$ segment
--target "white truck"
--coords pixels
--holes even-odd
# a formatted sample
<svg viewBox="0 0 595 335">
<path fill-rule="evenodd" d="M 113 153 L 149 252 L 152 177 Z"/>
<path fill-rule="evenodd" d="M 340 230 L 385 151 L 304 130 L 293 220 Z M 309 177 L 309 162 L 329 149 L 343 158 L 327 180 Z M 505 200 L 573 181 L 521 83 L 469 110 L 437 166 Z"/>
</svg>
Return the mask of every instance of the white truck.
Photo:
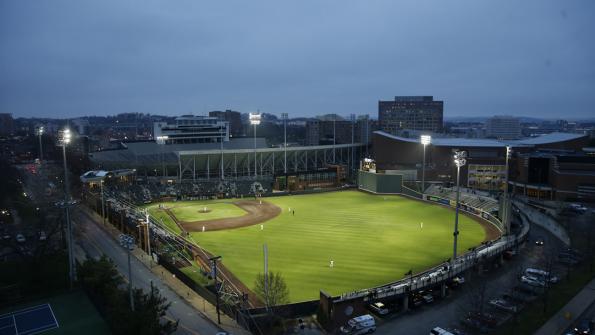
<svg viewBox="0 0 595 335">
<path fill-rule="evenodd" d="M 341 327 L 340 330 L 341 334 L 348 334 L 355 335 L 373 333 L 376 329 L 375 320 L 371 314 L 366 314 L 361 316 L 355 317 L 349 320 L 346 325 Z"/>
</svg>

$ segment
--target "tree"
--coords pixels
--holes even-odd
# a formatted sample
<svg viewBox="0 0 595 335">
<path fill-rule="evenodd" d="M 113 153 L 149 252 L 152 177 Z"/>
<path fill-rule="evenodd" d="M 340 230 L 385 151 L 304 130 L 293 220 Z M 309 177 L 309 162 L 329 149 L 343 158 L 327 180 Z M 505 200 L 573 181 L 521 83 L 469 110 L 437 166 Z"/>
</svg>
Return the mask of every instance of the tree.
<svg viewBox="0 0 595 335">
<path fill-rule="evenodd" d="M 263 273 L 259 273 L 256 277 L 255 284 L 255 293 L 269 306 L 276 306 L 288 303 L 289 301 L 289 290 L 283 277 L 279 272 L 275 273 L 270 271 L 266 277 Z M 266 287 L 268 287 L 268 295 L 267 292 Z"/>
<path fill-rule="evenodd" d="M 166 298 L 162 297 L 156 287 L 151 282 L 151 287 L 149 293 L 145 293 L 142 289 L 134 289 L 133 294 L 134 304 L 135 308 L 134 312 L 130 311 L 128 303 L 128 293 L 119 295 L 119 303 L 114 305 L 110 313 L 110 325 L 114 334 L 152 334 L 156 335 L 165 334 L 171 334 L 177 330 L 178 322 L 162 319 L 166 314 L 167 309 L 172 304 L 167 302 Z"/>
<path fill-rule="evenodd" d="M 170 305 L 165 298 L 161 296 L 157 288 L 151 283 L 150 291 L 146 293 L 141 289 L 133 289 L 134 311 L 130 310 L 128 289 L 124 287 L 124 279 L 118 272 L 113 262 L 104 255 L 98 260 L 90 259 L 84 262 L 78 269 L 79 279 L 83 287 L 89 294 L 107 321 L 113 334 L 170 334 L 176 331 L 178 323 L 163 319 Z"/>
<path fill-rule="evenodd" d="M 98 260 L 92 259 L 86 260 L 78 269 L 78 278 L 81 284 L 89 294 L 98 299 L 107 300 L 111 299 L 118 294 L 119 287 L 124 284 L 124 280 L 117 270 L 112 260 L 104 255 Z"/>
</svg>

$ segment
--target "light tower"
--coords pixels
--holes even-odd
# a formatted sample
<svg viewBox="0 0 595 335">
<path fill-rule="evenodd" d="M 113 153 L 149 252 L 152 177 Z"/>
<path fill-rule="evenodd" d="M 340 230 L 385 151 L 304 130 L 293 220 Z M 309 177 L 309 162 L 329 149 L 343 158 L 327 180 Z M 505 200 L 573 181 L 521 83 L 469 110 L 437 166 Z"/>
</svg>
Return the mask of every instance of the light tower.
<svg viewBox="0 0 595 335">
<path fill-rule="evenodd" d="M 288 190 L 287 169 L 287 134 L 286 129 L 287 131 L 287 125 L 288 113 L 282 113 L 282 117 L 284 126 L 284 167 L 285 185 L 286 191 Z"/>
<path fill-rule="evenodd" d="M 420 140 L 423 146 L 423 152 L 422 173 L 422 194 L 425 193 L 425 181 L 426 153 L 426 146 L 430 144 L 431 142 L 431 136 L 429 135 L 421 135 Z"/>
<path fill-rule="evenodd" d="M 460 202 L 460 168 L 466 164 L 466 159 L 467 155 L 465 151 L 460 151 L 456 150 L 454 154 L 454 162 L 457 167 L 457 183 L 456 198 L 455 219 L 455 223 L 453 235 L 454 237 L 453 262 L 456 258 L 457 254 L 457 240 L 459 232 L 458 229 L 458 222 Z"/>
<path fill-rule="evenodd" d="M 510 234 L 510 204 L 508 183 L 509 179 L 509 161 L 512 154 L 512 150 L 511 146 L 507 145 L 506 148 L 506 157 L 505 164 L 506 166 L 505 173 L 504 200 L 504 204 L 503 208 L 504 210 L 504 214 L 502 218 L 504 222 L 504 229 L 506 234 Z"/>
<path fill-rule="evenodd" d="M 257 112 L 258 113 L 251 113 L 249 114 L 249 118 L 250 124 L 254 126 L 254 174 L 255 180 L 257 177 L 257 164 L 256 143 L 256 126 L 260 124 L 261 122 L 261 114 Z"/>
<path fill-rule="evenodd" d="M 39 138 L 39 159 L 41 164 L 43 160 L 43 155 L 42 140 L 42 136 L 44 132 L 44 128 L 43 126 L 39 126 L 36 130 L 36 132 Z"/>
<path fill-rule="evenodd" d="M 66 227 L 67 231 L 69 264 L 69 279 L 71 289 L 73 286 L 76 275 L 76 271 L 73 250 L 73 239 L 72 228 L 69 211 L 69 207 L 75 203 L 70 198 L 69 184 L 66 154 L 66 146 L 70 144 L 71 140 L 71 134 L 70 129 L 66 128 L 60 131 L 58 140 L 59 146 L 62 146 L 63 152 L 64 183 L 65 198 L 61 207 L 63 206 L 65 210 Z"/>
</svg>

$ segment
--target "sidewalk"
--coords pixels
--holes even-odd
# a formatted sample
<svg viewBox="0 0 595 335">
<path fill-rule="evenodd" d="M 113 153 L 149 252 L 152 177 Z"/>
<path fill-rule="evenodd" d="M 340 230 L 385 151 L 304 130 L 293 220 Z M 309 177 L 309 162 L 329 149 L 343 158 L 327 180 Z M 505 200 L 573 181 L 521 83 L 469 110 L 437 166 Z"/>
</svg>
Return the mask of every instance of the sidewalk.
<svg viewBox="0 0 595 335">
<path fill-rule="evenodd" d="M 189 288 L 166 269 L 150 260 L 150 257 L 140 249 L 137 248 L 131 253 L 157 276 L 172 290 L 182 299 L 184 300 L 207 319 L 216 325 L 217 319 L 216 307 L 209 303 L 194 291 Z M 251 333 L 240 326 L 231 318 L 222 312 L 220 313 L 221 323 L 218 327 L 222 328 L 226 331 L 236 335 L 250 335 Z M 101 219 L 99 215 L 85 207 L 81 206 L 81 210 L 85 211 L 94 218 L 96 223 L 116 239 L 121 233 L 112 224 L 105 225 L 101 224 Z"/>
<path fill-rule="evenodd" d="M 595 279 L 593 279 L 573 298 L 549 320 L 533 335 L 554 335 L 561 334 L 566 329 L 571 326 L 573 322 L 585 312 L 585 310 L 595 302 Z"/>
</svg>

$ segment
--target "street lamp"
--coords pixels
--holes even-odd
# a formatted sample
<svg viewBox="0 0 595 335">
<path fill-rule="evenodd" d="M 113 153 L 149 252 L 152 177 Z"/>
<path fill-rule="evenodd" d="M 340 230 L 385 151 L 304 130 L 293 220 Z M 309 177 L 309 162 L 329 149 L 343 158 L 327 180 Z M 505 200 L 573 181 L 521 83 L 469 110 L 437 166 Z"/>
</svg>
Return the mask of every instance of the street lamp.
<svg viewBox="0 0 595 335">
<path fill-rule="evenodd" d="M 106 224 L 105 215 L 105 210 L 104 191 L 104 180 L 103 177 L 100 181 L 101 200 L 102 212 L 102 220 L 104 225 Z"/>
<path fill-rule="evenodd" d="M 36 132 L 39 138 L 39 156 L 40 164 L 43 160 L 43 156 L 42 143 L 42 136 L 44 132 L 44 128 L 45 127 L 41 126 L 39 127 L 38 127 Z"/>
<path fill-rule="evenodd" d="M 423 153 L 422 174 L 422 195 L 425 191 L 425 170 L 426 162 L 425 164 L 426 156 L 426 146 L 430 144 L 431 142 L 431 136 L 429 135 L 421 135 L 421 136 L 420 140 L 423 146 Z"/>
<path fill-rule="evenodd" d="M 456 197 L 455 220 L 455 224 L 453 236 L 454 236 L 454 243 L 453 258 L 453 262 L 456 258 L 457 254 L 457 240 L 459 232 L 458 229 L 459 203 L 460 205 L 460 168 L 466 164 L 466 159 L 467 155 L 465 151 L 460 151 L 456 150 L 454 154 L 454 162 L 457 167 L 457 184 Z"/>
<path fill-rule="evenodd" d="M 282 113 L 282 117 L 284 126 L 284 170 L 285 182 L 285 186 L 286 192 L 288 189 L 287 166 L 287 136 L 286 130 L 288 115 L 288 113 Z"/>
<path fill-rule="evenodd" d="M 257 112 L 258 113 L 251 113 L 249 114 L 249 118 L 250 124 L 254 126 L 254 174 L 255 180 L 257 177 L 257 168 L 256 147 L 256 126 L 260 124 L 261 122 L 261 114 Z"/>
<path fill-rule="evenodd" d="M 70 129 L 66 128 L 60 131 L 58 141 L 63 150 L 64 183 L 65 195 L 64 203 L 68 243 L 69 265 L 69 276 L 70 286 L 72 289 L 76 274 L 76 270 L 74 262 L 73 245 L 73 239 L 72 228 L 69 211 L 69 207 L 72 205 L 70 196 L 69 187 L 69 183 L 67 166 L 66 153 L 66 147 L 71 141 L 71 134 Z"/>
<path fill-rule="evenodd" d="M 129 300 L 131 311 L 134 311 L 134 303 L 132 289 L 132 282 L 131 259 L 131 255 L 130 257 L 131 252 L 134 248 L 135 241 L 133 236 L 124 234 L 120 234 L 120 245 L 125 248 L 126 248 L 128 256 L 128 263 L 129 277 L 128 286 L 129 296 Z"/>
</svg>

